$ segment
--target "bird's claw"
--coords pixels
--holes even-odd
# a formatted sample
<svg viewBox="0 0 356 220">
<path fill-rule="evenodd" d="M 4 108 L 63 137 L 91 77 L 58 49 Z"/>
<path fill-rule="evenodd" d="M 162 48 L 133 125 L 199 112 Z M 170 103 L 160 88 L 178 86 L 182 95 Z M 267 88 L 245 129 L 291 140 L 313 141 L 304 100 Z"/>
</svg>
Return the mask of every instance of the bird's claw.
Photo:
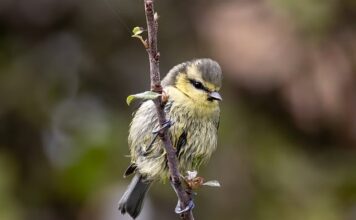
<svg viewBox="0 0 356 220">
<path fill-rule="evenodd" d="M 167 128 L 169 128 L 175 123 L 170 120 L 168 120 L 164 122 L 162 126 L 158 129 L 153 131 L 152 133 L 154 134 L 158 134 L 159 133 L 163 130 Z"/>
<path fill-rule="evenodd" d="M 188 211 L 192 210 L 195 206 L 195 205 L 193 201 L 194 200 L 190 200 L 188 205 L 183 209 L 181 209 L 180 203 L 179 199 L 176 207 L 175 210 L 176 215 L 177 214 L 181 214 Z"/>
</svg>

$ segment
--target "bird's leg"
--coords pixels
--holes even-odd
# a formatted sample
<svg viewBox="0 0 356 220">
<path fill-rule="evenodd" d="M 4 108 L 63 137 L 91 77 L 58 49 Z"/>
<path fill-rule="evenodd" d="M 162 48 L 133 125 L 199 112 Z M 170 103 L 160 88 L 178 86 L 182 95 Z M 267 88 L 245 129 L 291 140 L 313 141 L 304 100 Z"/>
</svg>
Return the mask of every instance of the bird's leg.
<svg viewBox="0 0 356 220">
<path fill-rule="evenodd" d="M 160 133 L 164 129 L 171 127 L 173 124 L 174 123 L 169 120 L 165 122 L 161 128 L 157 129 L 152 132 L 154 136 L 152 140 L 146 149 L 144 153 L 144 156 L 148 156 L 147 155 L 152 147 L 153 145 Z"/>
<path fill-rule="evenodd" d="M 181 175 L 182 182 L 185 184 L 186 191 L 190 196 L 191 199 L 194 194 L 195 195 L 197 194 L 192 190 L 195 190 L 203 186 L 204 184 L 204 178 L 199 176 L 197 176 L 197 172 L 195 171 L 187 171 L 188 175 L 186 176 Z M 194 208 L 194 203 L 192 198 L 189 202 L 189 203 L 186 207 L 182 209 L 181 203 L 178 199 L 177 207 L 176 205 L 175 212 L 178 214 L 188 211 Z M 174 182 L 171 178 L 170 180 L 172 185 L 174 185 Z"/>
<path fill-rule="evenodd" d="M 144 156 L 147 156 L 152 147 L 158 136 L 158 132 L 153 134 L 155 135 L 154 136 L 151 142 L 148 146 L 144 151 Z"/>
<path fill-rule="evenodd" d="M 190 200 L 187 206 L 184 207 L 181 203 L 181 202 L 178 198 L 178 201 L 175 209 L 175 213 L 177 214 L 181 214 L 188 211 L 193 209 L 195 206 L 195 205 L 191 196 L 192 194 L 192 193 L 191 189 L 188 189 L 185 191 L 189 194 L 191 199 Z M 174 179 L 173 181 L 170 177 L 170 182 L 173 187 L 171 187 L 175 190 L 174 184 L 175 185 Z M 182 208 L 183 207 L 185 208 Z"/>
<path fill-rule="evenodd" d="M 193 209 L 195 206 L 195 205 L 192 199 L 189 202 L 188 206 L 187 206 L 183 209 L 181 209 L 181 207 L 180 200 L 178 200 L 175 210 L 176 215 L 177 214 L 181 214 L 188 211 Z"/>
<path fill-rule="evenodd" d="M 175 123 L 170 120 L 168 120 L 164 122 L 162 126 L 161 128 L 160 126 L 160 128 L 153 131 L 152 133 L 154 134 L 158 134 L 162 131 L 167 128 L 169 128 Z"/>
</svg>

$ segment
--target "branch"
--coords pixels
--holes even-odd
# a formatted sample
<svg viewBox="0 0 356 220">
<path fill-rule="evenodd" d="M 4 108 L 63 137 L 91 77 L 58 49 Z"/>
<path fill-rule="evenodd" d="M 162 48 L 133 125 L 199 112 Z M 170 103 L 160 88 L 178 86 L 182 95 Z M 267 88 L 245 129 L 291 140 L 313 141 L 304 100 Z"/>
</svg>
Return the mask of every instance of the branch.
<svg viewBox="0 0 356 220">
<path fill-rule="evenodd" d="M 173 147 L 172 142 L 169 136 L 168 132 L 169 126 L 163 126 L 167 123 L 166 116 L 164 110 L 164 106 L 165 104 L 160 97 L 154 100 L 155 105 L 160 126 L 159 136 L 164 144 L 167 156 L 168 164 L 171 180 L 172 186 L 174 189 L 180 202 L 179 202 L 181 210 L 183 210 L 190 205 L 191 198 L 191 194 L 186 191 L 183 186 L 180 180 L 180 174 L 178 168 L 178 160 L 176 156 L 176 151 Z M 146 48 L 149 57 L 151 86 L 151 91 L 156 92 L 162 94 L 162 88 L 160 80 L 159 61 L 160 54 L 157 49 L 158 16 L 154 13 L 154 0 L 144 0 L 146 19 L 147 23 L 148 41 L 148 48 Z M 181 218 L 185 220 L 194 220 L 194 218 L 191 209 L 181 214 Z"/>
</svg>

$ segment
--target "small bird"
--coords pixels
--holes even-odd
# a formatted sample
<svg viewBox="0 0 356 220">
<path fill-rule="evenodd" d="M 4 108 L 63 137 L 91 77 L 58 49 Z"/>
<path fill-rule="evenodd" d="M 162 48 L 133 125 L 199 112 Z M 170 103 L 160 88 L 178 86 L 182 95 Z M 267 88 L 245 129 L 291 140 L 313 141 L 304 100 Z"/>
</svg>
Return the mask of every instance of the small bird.
<svg viewBox="0 0 356 220">
<path fill-rule="evenodd" d="M 187 171 L 198 170 L 201 164 L 205 163 L 210 157 L 217 146 L 217 131 L 219 126 L 220 112 L 219 103 L 222 99 L 218 92 L 221 88 L 222 74 L 221 68 L 217 62 L 210 59 L 205 58 L 203 59 L 197 59 L 180 64 L 172 68 L 162 81 L 163 90 L 168 97 L 165 107 L 166 117 L 173 123 L 169 129 L 169 134 L 178 159 L 180 173 L 186 173 Z M 122 214 L 128 213 L 134 220 L 140 213 L 145 195 L 152 183 L 157 180 L 165 180 L 169 178 L 169 172 L 167 162 L 165 149 L 162 143 L 152 131 L 159 129 L 155 106 L 151 99 L 142 103 L 134 115 L 133 119 L 130 126 L 128 139 L 131 157 L 131 163 L 124 175 L 125 177 L 133 173 L 136 173 L 123 196 L 119 202 L 119 209 Z"/>
</svg>

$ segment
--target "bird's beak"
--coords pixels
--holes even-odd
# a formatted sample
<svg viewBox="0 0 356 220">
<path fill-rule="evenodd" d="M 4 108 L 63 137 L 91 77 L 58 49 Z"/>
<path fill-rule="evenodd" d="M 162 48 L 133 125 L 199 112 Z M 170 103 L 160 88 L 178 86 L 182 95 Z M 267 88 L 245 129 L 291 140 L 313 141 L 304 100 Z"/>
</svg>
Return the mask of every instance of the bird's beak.
<svg viewBox="0 0 356 220">
<path fill-rule="evenodd" d="M 209 94 L 209 98 L 213 100 L 222 101 L 222 99 L 221 95 L 217 92 L 210 92 Z"/>
</svg>

